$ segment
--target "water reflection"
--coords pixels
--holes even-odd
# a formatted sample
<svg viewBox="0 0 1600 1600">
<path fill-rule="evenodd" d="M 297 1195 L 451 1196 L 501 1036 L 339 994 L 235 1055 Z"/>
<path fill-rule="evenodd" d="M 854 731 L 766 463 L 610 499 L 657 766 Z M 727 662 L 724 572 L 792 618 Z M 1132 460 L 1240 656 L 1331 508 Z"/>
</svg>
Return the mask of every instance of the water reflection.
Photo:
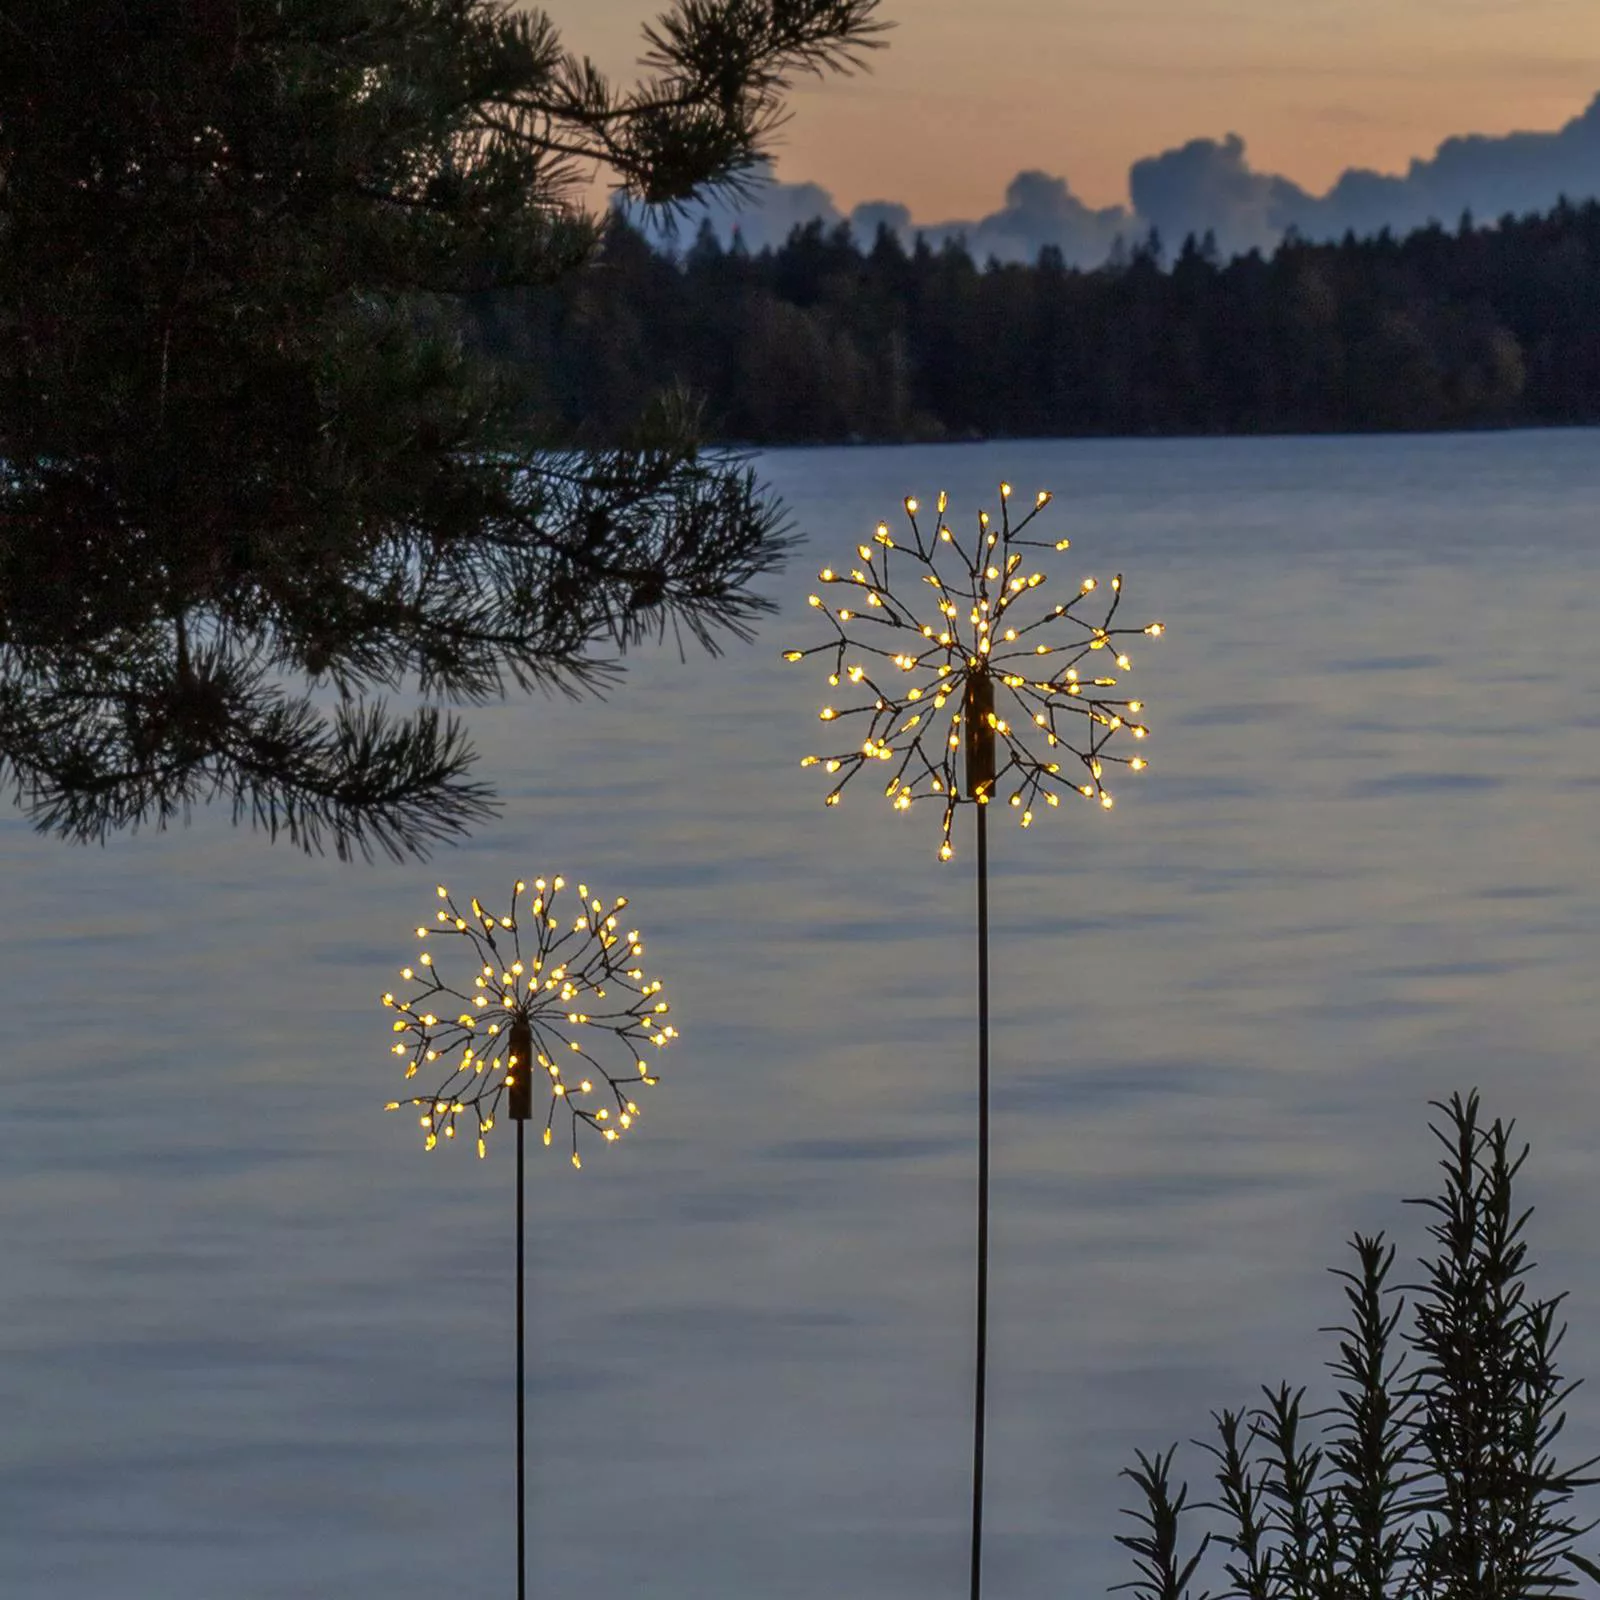
<svg viewBox="0 0 1600 1600">
<path fill-rule="evenodd" d="M 1200 1433 L 1212 1406 L 1248 1401 L 1256 1380 L 1315 1380 L 1337 1290 L 1324 1272 L 1355 1225 L 1420 1232 L 1397 1199 L 1431 1184 L 1423 1101 L 1475 1082 L 1537 1142 L 1529 1186 L 1547 1289 L 1572 1286 L 1569 1368 L 1600 1374 L 1600 1272 L 1587 1219 L 1597 1109 L 1594 873 L 1598 461 L 1593 433 L 1457 439 L 1058 444 L 781 453 L 764 464 L 815 544 L 781 584 L 786 617 L 720 664 L 652 653 L 608 706 L 516 705 L 473 714 L 486 765 L 508 796 L 503 821 L 440 862 L 445 882 L 497 892 L 518 871 L 567 868 L 627 888 L 684 1032 L 640 1140 L 570 1168 L 538 1162 L 533 1187 L 534 1559 L 542 1592 L 908 1599 L 959 1591 L 964 1570 L 970 1278 L 970 858 L 933 863 L 934 823 L 860 795 L 829 813 L 796 764 L 813 739 L 814 679 L 776 659 L 802 620 L 814 566 L 852 545 L 910 489 L 972 505 L 1000 479 L 1051 488 L 1084 572 L 1126 571 L 1131 603 L 1173 629 L 1137 666 L 1155 765 L 1109 816 L 1070 807 L 996 836 L 996 1156 L 989 1541 L 996 1595 L 1093 1595 L 1118 1576 L 1115 1474 L 1132 1449 Z M 452 1149 L 425 1159 L 381 1103 L 395 1091 L 379 994 L 433 890 L 430 870 L 306 862 L 205 818 L 189 832 L 76 852 L 3 824 L 6 1144 L 0 1187 L 8 1243 L 0 1333 L 0 1592 L 62 1600 L 228 1595 L 260 1600 L 402 1600 L 503 1590 L 511 1563 L 510 1165 Z M 1600 1397 L 1576 1398 L 1574 1452 L 1600 1436 Z"/>
</svg>

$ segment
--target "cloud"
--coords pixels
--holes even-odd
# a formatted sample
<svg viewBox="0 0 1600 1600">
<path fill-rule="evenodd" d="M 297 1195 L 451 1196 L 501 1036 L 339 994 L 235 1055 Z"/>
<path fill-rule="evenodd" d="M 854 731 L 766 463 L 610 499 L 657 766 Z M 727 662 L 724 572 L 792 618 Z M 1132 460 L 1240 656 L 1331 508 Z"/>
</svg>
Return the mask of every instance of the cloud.
<svg viewBox="0 0 1600 1600">
<path fill-rule="evenodd" d="M 851 230 L 859 242 L 869 244 L 876 238 L 879 227 L 887 227 L 889 231 L 904 240 L 910 239 L 915 231 L 910 208 L 897 202 L 873 201 L 863 203 L 854 208 L 850 216 Z"/>
<path fill-rule="evenodd" d="M 764 173 L 758 172 L 750 192 L 741 199 L 718 197 L 690 207 L 670 225 L 655 225 L 648 212 L 628 212 L 653 237 L 680 247 L 686 237 L 691 240 L 705 221 L 709 221 L 724 244 L 730 243 L 736 231 L 750 251 L 780 246 L 794 228 L 819 219 L 829 228 L 844 220 L 829 191 L 814 183 L 789 184 L 772 180 L 769 166 Z"/>
<path fill-rule="evenodd" d="M 1004 261 L 1031 260 L 1046 245 L 1057 247 L 1072 262 L 1103 260 L 1119 234 L 1128 232 L 1133 220 L 1123 206 L 1095 210 L 1073 195 L 1066 179 L 1036 169 L 1019 172 L 1008 185 L 1002 208 L 974 222 L 943 222 L 921 230 L 935 243 L 960 235 L 975 258 L 981 261 L 993 256 Z"/>
<path fill-rule="evenodd" d="M 975 220 L 915 221 L 906 205 L 890 200 L 866 201 L 845 216 L 827 190 L 816 184 L 767 181 L 741 203 L 711 203 L 689 217 L 690 237 L 704 216 L 726 243 L 737 230 L 751 250 L 780 245 L 794 226 L 819 218 L 829 227 L 847 221 L 858 243 L 868 247 L 882 224 L 908 244 L 918 232 L 935 245 L 960 236 L 976 259 L 1033 260 L 1043 246 L 1057 247 L 1071 264 L 1094 266 L 1105 260 L 1119 236 L 1131 244 L 1156 227 L 1170 252 L 1190 234 L 1214 233 L 1224 254 L 1273 249 L 1291 226 L 1312 240 L 1371 234 L 1387 227 L 1399 233 L 1435 221 L 1451 226 L 1469 209 L 1480 221 L 1551 208 L 1562 195 L 1574 200 L 1600 197 L 1600 99 L 1599 94 L 1585 111 L 1556 131 L 1451 137 L 1399 176 L 1348 168 L 1324 195 L 1313 195 L 1290 179 L 1251 168 L 1244 140 L 1233 132 L 1222 139 L 1200 138 L 1133 163 L 1129 177 L 1130 206 L 1091 207 L 1072 193 L 1068 180 L 1041 169 L 1022 170 L 1010 181 L 999 209 Z"/>
<path fill-rule="evenodd" d="M 1213 231 L 1224 255 L 1274 247 L 1310 196 L 1289 180 L 1251 170 L 1243 141 L 1236 133 L 1221 141 L 1196 139 L 1179 148 L 1135 162 L 1130 172 L 1130 191 L 1136 213 L 1145 225 L 1158 229 L 1170 248 L 1192 233 L 1197 237 Z"/>
<path fill-rule="evenodd" d="M 1357 168 L 1346 172 L 1323 199 L 1312 202 L 1307 231 L 1325 235 L 1358 225 L 1356 219 L 1388 212 L 1381 222 L 1398 229 L 1435 220 L 1453 224 L 1466 209 L 1485 221 L 1507 214 L 1550 209 L 1563 195 L 1575 200 L 1600 196 L 1600 98 L 1598 94 L 1587 110 L 1554 132 L 1516 132 L 1500 137 L 1471 135 L 1444 140 L 1430 160 L 1414 160 L 1404 178 L 1394 179 Z"/>
</svg>

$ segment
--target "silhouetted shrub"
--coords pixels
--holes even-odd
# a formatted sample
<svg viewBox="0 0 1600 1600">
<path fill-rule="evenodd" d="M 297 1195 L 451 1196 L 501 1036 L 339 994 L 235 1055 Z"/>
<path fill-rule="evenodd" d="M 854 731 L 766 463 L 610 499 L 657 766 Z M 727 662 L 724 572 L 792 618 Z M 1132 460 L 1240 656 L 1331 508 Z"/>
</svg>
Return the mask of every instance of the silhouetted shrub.
<svg viewBox="0 0 1600 1600">
<path fill-rule="evenodd" d="M 1126 1512 L 1142 1529 L 1117 1541 L 1134 1553 L 1138 1577 L 1118 1586 L 1146 1600 L 1185 1600 L 1213 1545 L 1230 1586 L 1217 1594 L 1256 1600 L 1527 1600 L 1576 1588 L 1573 1569 L 1600 1581 L 1600 1567 L 1572 1548 L 1596 1523 L 1578 1524 L 1567 1510 L 1575 1491 L 1600 1481 L 1584 1475 L 1599 1457 L 1564 1468 L 1553 1452 L 1565 1422 L 1564 1403 L 1577 1386 L 1559 1374 L 1554 1358 L 1566 1330 L 1555 1318 L 1564 1295 L 1532 1299 L 1524 1228 L 1532 1209 L 1517 1209 L 1512 1189 L 1529 1151 L 1512 1152 L 1513 1122 L 1482 1126 L 1477 1092 L 1435 1104 L 1443 1119 L 1431 1127 L 1444 1149 L 1442 1194 L 1412 1202 L 1434 1213 L 1428 1232 L 1435 1248 L 1419 1284 L 1390 1286 L 1396 1248 L 1381 1235 L 1352 1237 L 1353 1267 L 1332 1269 L 1344 1282 L 1347 1321 L 1337 1327 L 1336 1402 L 1318 1413 L 1302 1410 L 1305 1391 L 1281 1383 L 1248 1412 L 1215 1412 L 1216 1443 L 1196 1442 L 1213 1457 L 1217 1499 L 1190 1507 L 1187 1483 L 1171 1488 L 1175 1446 L 1124 1471 L 1143 1495 L 1143 1508 Z M 1187 1556 L 1180 1547 L 1185 1513 L 1208 1510 L 1214 1522 Z"/>
</svg>

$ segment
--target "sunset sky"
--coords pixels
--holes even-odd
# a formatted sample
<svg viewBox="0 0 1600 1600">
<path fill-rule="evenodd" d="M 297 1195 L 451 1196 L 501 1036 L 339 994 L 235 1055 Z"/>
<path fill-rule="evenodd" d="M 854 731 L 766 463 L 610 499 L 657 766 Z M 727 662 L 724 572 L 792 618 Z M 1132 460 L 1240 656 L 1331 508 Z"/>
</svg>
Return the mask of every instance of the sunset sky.
<svg viewBox="0 0 1600 1600">
<path fill-rule="evenodd" d="M 1319 193 L 1350 165 L 1397 172 L 1451 134 L 1556 128 L 1581 111 L 1600 89 L 1600 6 L 1593 0 L 890 0 L 882 14 L 896 25 L 867 75 L 797 88 L 777 167 L 780 179 L 821 183 L 844 208 L 879 197 L 901 200 L 919 217 L 976 215 L 994 206 L 1014 173 L 1033 166 L 1067 178 L 1077 196 L 1097 206 L 1125 201 L 1130 163 L 1196 137 L 1241 133 L 1256 168 L 1278 172 Z M 621 77 L 633 70 L 640 24 L 662 8 L 646 0 L 552 0 L 547 7 L 570 46 Z"/>
</svg>

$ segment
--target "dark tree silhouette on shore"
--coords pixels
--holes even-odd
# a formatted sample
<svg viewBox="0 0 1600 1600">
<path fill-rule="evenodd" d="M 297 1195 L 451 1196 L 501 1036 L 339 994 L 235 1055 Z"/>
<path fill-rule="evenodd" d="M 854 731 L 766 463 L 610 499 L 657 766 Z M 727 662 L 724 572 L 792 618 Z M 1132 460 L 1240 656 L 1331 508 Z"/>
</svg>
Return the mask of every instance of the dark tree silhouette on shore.
<svg viewBox="0 0 1600 1600">
<path fill-rule="evenodd" d="M 997 437 L 1325 432 L 1600 423 L 1600 202 L 1499 222 L 1319 244 L 1291 238 L 1269 259 L 1255 252 L 1224 263 L 1209 238 L 1183 240 L 1174 251 L 1152 236 L 1092 271 L 1072 268 L 1048 248 L 1031 264 L 975 263 L 959 242 L 904 244 L 884 227 L 869 241 L 814 221 L 760 254 L 723 246 L 707 228 L 672 262 L 624 224 L 609 234 L 597 271 L 562 287 L 484 306 L 484 338 L 535 374 L 533 403 L 571 420 L 582 414 L 620 428 L 646 395 L 682 385 L 703 396 L 708 424 L 720 438 L 769 444 Z"/>
</svg>

